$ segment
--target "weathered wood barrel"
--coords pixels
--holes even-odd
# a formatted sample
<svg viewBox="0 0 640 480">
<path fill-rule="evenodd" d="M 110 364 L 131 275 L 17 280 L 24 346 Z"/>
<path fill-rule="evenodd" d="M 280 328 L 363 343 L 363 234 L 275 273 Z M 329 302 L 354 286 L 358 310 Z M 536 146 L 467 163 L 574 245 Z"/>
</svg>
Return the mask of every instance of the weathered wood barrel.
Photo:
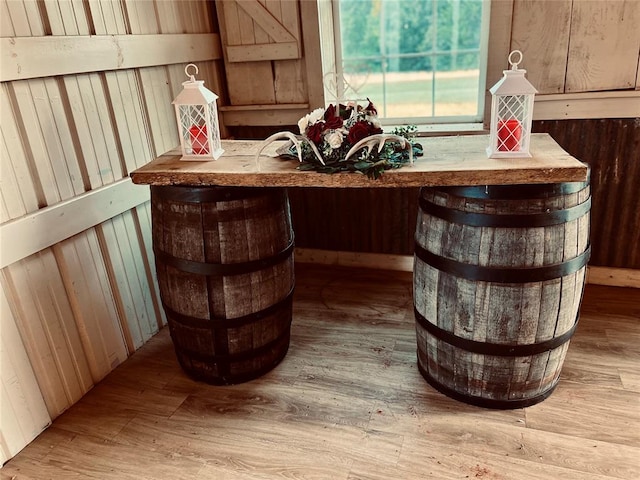
<svg viewBox="0 0 640 480">
<path fill-rule="evenodd" d="M 414 304 L 418 350 L 418 366 L 423 377 L 436 389 L 452 398 L 483 407 L 504 409 L 525 407 L 540 402 L 549 396 L 557 384 L 569 343 L 577 324 L 589 254 L 590 183 L 466 187 L 424 188 L 420 191 L 414 262 Z"/>
<path fill-rule="evenodd" d="M 272 369 L 285 357 L 289 346 L 294 282 L 293 246 L 294 239 L 286 190 L 266 188 L 151 186 L 152 231 L 156 268 L 162 301 L 178 361 L 185 372 L 196 379 L 215 384 L 230 384 L 244 382 L 260 376 Z"/>
</svg>

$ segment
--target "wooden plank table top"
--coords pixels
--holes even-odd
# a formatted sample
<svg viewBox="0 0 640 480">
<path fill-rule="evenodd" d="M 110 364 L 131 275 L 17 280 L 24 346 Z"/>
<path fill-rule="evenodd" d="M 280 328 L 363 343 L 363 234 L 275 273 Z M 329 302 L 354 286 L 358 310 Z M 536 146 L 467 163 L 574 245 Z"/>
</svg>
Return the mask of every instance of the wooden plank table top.
<svg viewBox="0 0 640 480">
<path fill-rule="evenodd" d="M 172 150 L 131 173 L 132 181 L 137 184 L 160 185 L 294 187 L 337 187 L 341 188 L 445 186 L 450 185 L 483 185 L 551 183 L 586 181 L 588 173 L 588 166 L 568 154 L 547 134 L 533 134 L 531 138 L 531 158 L 510 158 L 488 159 L 485 150 L 488 143 L 488 135 L 474 135 L 420 138 L 419 142 L 424 146 L 424 156 L 416 158 L 414 164 L 397 169 L 385 171 L 381 178 L 375 180 L 358 173 L 342 173 L 330 174 L 297 170 L 298 161 L 277 157 L 275 151 L 283 142 L 276 142 L 267 147 L 257 159 L 256 154 L 262 146 L 262 141 L 222 140 L 225 153 L 218 160 L 203 162 L 181 161 L 179 150 Z"/>
</svg>

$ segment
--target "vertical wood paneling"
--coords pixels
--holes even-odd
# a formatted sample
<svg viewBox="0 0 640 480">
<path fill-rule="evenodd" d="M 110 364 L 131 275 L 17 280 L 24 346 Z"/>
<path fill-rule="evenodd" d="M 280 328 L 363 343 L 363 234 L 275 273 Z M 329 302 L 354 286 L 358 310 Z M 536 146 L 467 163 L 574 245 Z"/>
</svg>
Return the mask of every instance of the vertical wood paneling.
<svg viewBox="0 0 640 480">
<path fill-rule="evenodd" d="M 108 101 L 104 94 L 102 79 L 100 74 L 92 74 L 82 75 L 69 75 L 64 78 L 64 83 L 68 99 L 71 116 L 69 120 L 73 122 L 78 144 L 78 148 L 81 153 L 91 189 L 111 183 L 124 177 L 125 173 L 122 167 L 116 136 L 111 120 L 112 116 Z"/>
<path fill-rule="evenodd" d="M 137 220 L 137 225 L 139 229 L 139 236 L 144 255 L 141 257 L 145 263 L 148 284 L 153 293 L 152 297 L 154 308 L 156 322 L 159 328 L 167 324 L 166 316 L 160 302 L 160 292 L 156 274 L 155 257 L 154 258 L 151 230 L 151 203 L 147 202 L 135 208 L 134 216 Z"/>
<path fill-rule="evenodd" d="M 56 110 L 51 106 L 48 89 L 57 90 L 54 79 L 35 79 L 31 80 L 13 82 L 13 92 L 15 96 L 15 112 L 20 115 L 21 134 L 25 139 L 30 148 L 30 159 L 33 163 L 33 169 L 38 172 L 38 180 L 44 196 L 45 205 L 51 205 L 61 200 L 72 198 L 84 191 L 83 178 L 75 155 L 67 126 L 63 123 Z M 58 136 L 59 131 L 62 138 Z"/>
<path fill-rule="evenodd" d="M 275 99 L 274 81 L 271 61 L 258 61 L 245 63 L 226 63 L 225 68 L 230 101 L 232 105 L 250 105 L 275 104 Z M 239 14 L 239 9 L 235 1 L 218 1 L 216 5 L 223 38 L 227 38 L 227 44 L 240 45 L 255 44 L 255 37 L 253 33 L 253 23 L 249 16 Z"/>
<path fill-rule="evenodd" d="M 141 240 L 138 235 L 137 220 L 131 212 L 127 212 L 100 225 L 97 229 L 98 236 L 108 256 L 107 266 L 116 295 L 118 309 L 123 322 L 124 332 L 129 352 L 133 352 L 141 346 L 159 330 L 158 325 L 144 260 L 147 253 Z"/>
<path fill-rule="evenodd" d="M 3 274 L 4 287 L 37 379 L 50 416 L 55 418 L 85 393 L 93 386 L 93 382 L 73 313 L 53 253 L 48 249 L 20 261 L 4 269 Z"/>
<path fill-rule="evenodd" d="M 2 390 L 0 394 L 0 462 L 2 463 L 13 456 L 25 445 L 36 437 L 50 422 L 50 418 L 33 370 L 30 363 L 3 288 L 0 288 L 0 330 L 2 334 L 0 338 L 0 373 Z"/>
<path fill-rule="evenodd" d="M 20 1 L 2 0 L 6 4 L 14 31 L 14 36 L 40 36 L 45 34 L 44 24 L 40 15 L 38 4 L 40 0 L 24 0 Z"/>
<path fill-rule="evenodd" d="M 93 24 L 96 34 L 100 35 L 109 34 L 124 34 L 128 33 L 126 29 L 126 22 L 123 8 L 124 4 L 120 1 L 116 2 L 109 0 L 89 0 L 89 7 Z"/>
<path fill-rule="evenodd" d="M 605 2 L 587 1 L 579 1 L 573 2 L 571 25 L 571 33 L 567 63 L 566 92 L 577 92 L 635 88 L 637 69 L 636 60 L 640 47 L 640 3 L 634 0 L 610 0 Z"/>
<path fill-rule="evenodd" d="M 31 180 L 31 173 L 9 97 L 9 86 L 3 83 L 0 92 L 0 130 L 1 134 L 0 167 L 0 192 L 3 202 L 1 223 L 20 216 L 38 209 L 39 202 L 37 188 Z"/>
<path fill-rule="evenodd" d="M 520 68 L 525 68 L 530 82 L 538 89 L 539 93 L 563 93 L 568 50 L 571 16 L 572 0 L 557 0 L 553 1 L 537 0 L 522 0 L 514 3 L 513 20 L 512 29 L 514 33 L 511 45 L 511 50 L 518 49 L 523 52 L 524 61 Z M 505 68 L 509 67 L 505 60 Z"/>
<path fill-rule="evenodd" d="M 121 325 L 113 299 L 113 295 L 96 234 L 93 230 L 87 230 L 84 234 L 73 237 L 55 246 L 56 257 L 70 302 L 80 333 L 87 359 L 94 381 L 99 381 L 127 357 L 127 353 Z"/>
</svg>

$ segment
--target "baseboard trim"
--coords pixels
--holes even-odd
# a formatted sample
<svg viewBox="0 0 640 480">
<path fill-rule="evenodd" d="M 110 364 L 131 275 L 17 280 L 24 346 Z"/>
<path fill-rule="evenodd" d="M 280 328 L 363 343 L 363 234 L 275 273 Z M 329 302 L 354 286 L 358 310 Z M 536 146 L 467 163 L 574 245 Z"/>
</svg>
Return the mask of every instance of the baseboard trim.
<svg viewBox="0 0 640 480">
<path fill-rule="evenodd" d="M 342 251 L 296 248 L 295 253 L 295 260 L 299 263 L 305 263 L 379 269 L 411 272 L 413 268 L 413 256 Z M 587 283 L 600 285 L 624 287 L 640 288 L 640 270 L 594 266 L 589 266 L 587 273 Z"/>
</svg>

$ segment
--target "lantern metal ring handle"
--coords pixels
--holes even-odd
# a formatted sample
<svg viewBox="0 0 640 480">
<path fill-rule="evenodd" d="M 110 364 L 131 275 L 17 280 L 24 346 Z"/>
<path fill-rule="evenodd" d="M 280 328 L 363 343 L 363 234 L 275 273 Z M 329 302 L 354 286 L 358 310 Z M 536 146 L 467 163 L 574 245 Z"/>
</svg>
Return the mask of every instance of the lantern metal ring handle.
<svg viewBox="0 0 640 480">
<path fill-rule="evenodd" d="M 509 55 L 508 60 L 512 70 L 517 70 L 518 68 L 518 64 L 522 62 L 523 56 L 522 52 L 519 50 L 513 50 Z M 519 56 L 518 60 L 516 61 L 511 57 L 515 55 L 513 54 L 518 54 Z"/>
<path fill-rule="evenodd" d="M 196 64 L 191 63 L 187 65 L 186 66 L 184 70 L 184 71 L 187 76 L 190 77 L 190 81 L 194 82 L 195 80 L 195 76 L 196 75 L 200 72 Z M 190 67 L 192 67 L 196 70 L 195 71 L 195 75 L 191 75 L 188 71 Z"/>
</svg>

